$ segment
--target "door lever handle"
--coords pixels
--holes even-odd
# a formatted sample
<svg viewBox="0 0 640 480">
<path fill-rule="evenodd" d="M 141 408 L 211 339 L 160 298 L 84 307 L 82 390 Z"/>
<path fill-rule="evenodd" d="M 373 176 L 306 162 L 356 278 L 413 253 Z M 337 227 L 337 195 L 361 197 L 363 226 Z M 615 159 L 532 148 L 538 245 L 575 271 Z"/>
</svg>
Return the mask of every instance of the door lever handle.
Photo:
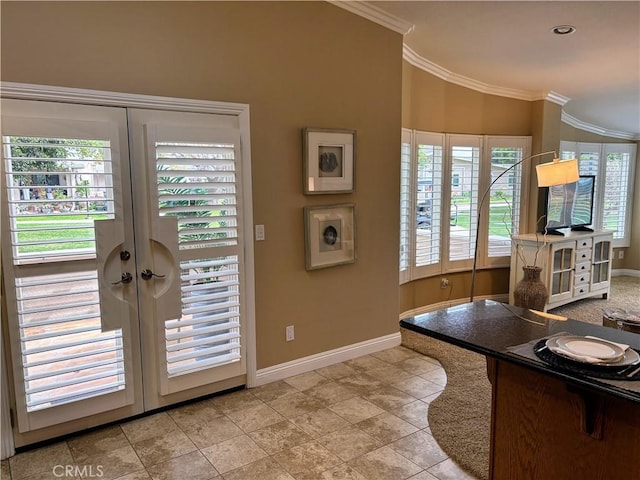
<svg viewBox="0 0 640 480">
<path fill-rule="evenodd" d="M 122 273 L 120 281 L 112 282 L 113 285 L 121 284 L 119 283 L 127 284 L 131 282 L 133 278 L 133 276 L 128 272 L 123 272 L 125 273 Z"/>
<path fill-rule="evenodd" d="M 153 277 L 155 277 L 162 278 L 166 276 L 153 273 L 150 269 L 145 269 L 141 271 L 141 276 L 143 280 L 149 280 Z"/>
</svg>

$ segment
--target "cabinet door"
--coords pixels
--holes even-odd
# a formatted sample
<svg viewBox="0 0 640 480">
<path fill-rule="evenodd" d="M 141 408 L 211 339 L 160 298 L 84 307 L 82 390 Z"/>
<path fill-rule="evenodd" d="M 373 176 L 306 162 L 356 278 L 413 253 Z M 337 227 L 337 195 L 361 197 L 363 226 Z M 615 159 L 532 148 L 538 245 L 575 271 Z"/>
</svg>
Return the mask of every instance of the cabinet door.
<svg viewBox="0 0 640 480">
<path fill-rule="evenodd" d="M 550 251 L 550 260 L 549 299 L 549 304 L 559 301 L 571 298 L 573 293 L 573 270 L 575 250 L 575 242 L 563 242 L 552 245 Z"/>
<path fill-rule="evenodd" d="M 592 263 L 591 286 L 592 290 L 609 287 L 611 272 L 612 244 L 610 235 L 606 235 L 594 238 Z"/>
</svg>

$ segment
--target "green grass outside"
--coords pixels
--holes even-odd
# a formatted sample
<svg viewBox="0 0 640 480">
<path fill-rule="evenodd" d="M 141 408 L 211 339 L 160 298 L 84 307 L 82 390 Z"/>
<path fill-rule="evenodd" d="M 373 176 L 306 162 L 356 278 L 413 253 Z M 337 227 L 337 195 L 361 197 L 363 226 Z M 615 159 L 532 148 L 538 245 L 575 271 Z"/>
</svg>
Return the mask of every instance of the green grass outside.
<svg viewBox="0 0 640 480">
<path fill-rule="evenodd" d="M 17 218 L 18 236 L 18 242 L 46 242 L 36 245 L 23 245 L 19 247 L 19 254 L 36 253 L 75 249 L 84 249 L 95 248 L 95 233 L 92 222 L 97 219 L 108 219 L 106 214 L 93 215 L 89 218 L 71 215 L 51 216 L 34 216 Z M 51 230 L 21 231 L 28 228 L 53 229 Z M 60 240 L 65 240 L 65 242 L 53 243 Z M 76 228 L 70 229 L 71 225 Z"/>
<path fill-rule="evenodd" d="M 492 216 L 494 220 L 494 223 L 490 225 L 489 232 L 490 235 L 495 235 L 509 237 L 511 234 L 507 228 L 501 220 L 504 215 L 507 222 L 510 217 L 509 207 L 505 206 L 492 206 Z M 459 210 L 457 217 L 457 226 L 461 227 L 466 230 L 470 230 L 470 210 Z M 474 217 L 474 224 L 476 220 Z M 501 221 L 496 222 L 498 219 Z"/>
</svg>

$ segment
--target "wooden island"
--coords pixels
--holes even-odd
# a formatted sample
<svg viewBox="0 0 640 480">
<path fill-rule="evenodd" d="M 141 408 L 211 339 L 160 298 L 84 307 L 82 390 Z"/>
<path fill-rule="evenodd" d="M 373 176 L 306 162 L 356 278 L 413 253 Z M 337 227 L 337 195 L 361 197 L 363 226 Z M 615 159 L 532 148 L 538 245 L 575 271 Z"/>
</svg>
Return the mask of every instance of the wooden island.
<svg viewBox="0 0 640 480">
<path fill-rule="evenodd" d="M 404 328 L 485 355 L 487 359 L 487 372 L 492 385 L 490 466 L 489 478 L 500 480 L 536 479 L 545 480 L 640 480 L 640 373 L 633 375 L 631 380 L 602 379 L 553 366 L 536 357 L 532 347 L 539 340 L 560 333 L 597 337 L 629 345 L 640 351 L 640 335 L 568 319 L 559 320 L 540 313 L 488 300 L 484 300 L 452 307 L 402 320 L 400 324 Z"/>
</svg>

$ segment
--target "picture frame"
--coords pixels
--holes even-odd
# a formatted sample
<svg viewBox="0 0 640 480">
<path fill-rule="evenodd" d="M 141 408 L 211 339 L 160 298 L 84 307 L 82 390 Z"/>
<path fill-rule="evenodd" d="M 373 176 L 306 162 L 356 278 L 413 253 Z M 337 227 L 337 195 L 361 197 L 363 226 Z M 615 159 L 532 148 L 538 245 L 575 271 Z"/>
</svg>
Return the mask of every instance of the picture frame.
<svg viewBox="0 0 640 480">
<path fill-rule="evenodd" d="M 317 194 L 353 193 L 354 189 L 355 174 L 356 130 L 344 130 L 305 128 L 303 132 L 303 174 L 304 194 Z"/>
<path fill-rule="evenodd" d="M 311 270 L 330 267 L 345 264 L 354 263 L 356 258 L 355 204 L 340 204 L 325 206 L 312 206 L 304 207 L 305 241 L 305 265 L 307 270 Z"/>
</svg>

